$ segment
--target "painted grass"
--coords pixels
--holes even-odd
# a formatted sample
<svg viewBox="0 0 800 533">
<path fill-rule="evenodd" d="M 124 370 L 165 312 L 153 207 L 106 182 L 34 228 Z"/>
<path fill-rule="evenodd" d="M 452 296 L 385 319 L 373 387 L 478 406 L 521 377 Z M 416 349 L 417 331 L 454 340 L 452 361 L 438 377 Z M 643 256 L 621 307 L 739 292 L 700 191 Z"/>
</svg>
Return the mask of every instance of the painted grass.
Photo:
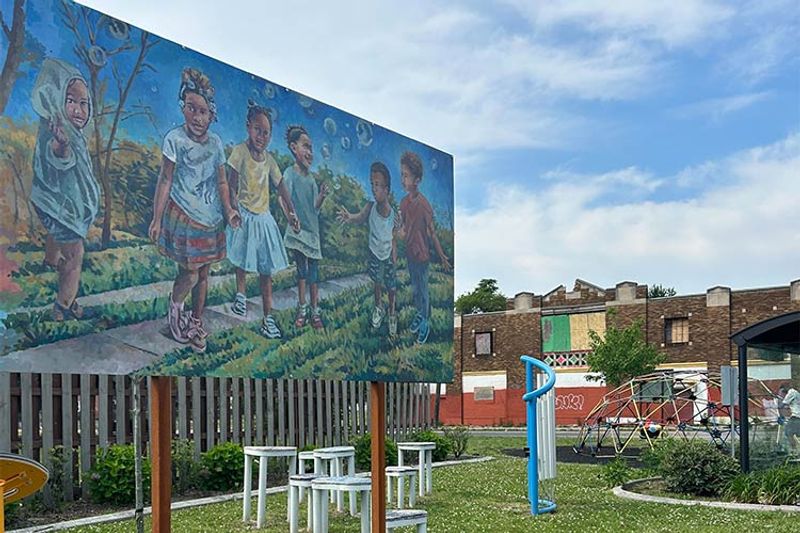
<svg viewBox="0 0 800 533">
<path fill-rule="evenodd" d="M 292 326 L 295 310 L 286 310 L 273 313 L 283 330 L 284 338 L 279 341 L 266 339 L 258 333 L 259 323 L 246 324 L 209 336 L 207 353 L 198 356 L 188 348 L 172 351 L 152 365 L 139 371 L 141 375 L 227 376 L 236 375 L 269 378 L 287 377 L 295 379 L 308 379 L 322 374 L 331 379 L 345 379 L 396 381 L 448 381 L 452 380 L 451 297 L 453 288 L 452 277 L 435 271 L 430 274 L 431 320 L 431 333 L 425 345 L 416 344 L 416 335 L 407 329 L 415 314 L 407 272 L 398 272 L 398 337 L 393 340 L 388 337 L 387 319 L 378 331 L 371 328 L 370 317 L 374 306 L 373 285 L 347 290 L 321 301 L 322 317 L 326 324 L 324 331 L 316 331 L 309 327 L 297 330 Z"/>
<path fill-rule="evenodd" d="M 618 499 L 602 486 L 596 466 L 560 464 L 556 497 L 559 508 L 556 514 L 531 517 L 525 494 L 525 460 L 498 456 L 497 460 L 487 463 L 443 468 L 434 470 L 434 494 L 420 500 L 418 506 L 429 511 L 429 532 L 434 533 L 493 532 L 505 533 L 534 531 L 573 532 L 609 532 L 613 531 L 662 532 L 690 531 L 695 532 L 753 532 L 758 531 L 785 532 L 798 531 L 798 517 L 775 513 L 731 511 L 682 507 L 642 503 Z M 173 532 L 236 532 L 255 531 L 254 527 L 241 524 L 241 501 L 173 512 Z M 268 527 L 260 531 L 270 533 L 286 532 L 286 495 L 277 495 L 268 499 Z M 473 438 L 469 453 L 497 453 L 504 448 L 524 446 L 524 438 Z M 72 533 L 104 533 L 132 531 L 134 526 L 131 521 L 101 526 L 76 529 Z M 332 516 L 330 532 L 337 533 L 358 531 L 358 520 L 345 516 Z"/>
</svg>

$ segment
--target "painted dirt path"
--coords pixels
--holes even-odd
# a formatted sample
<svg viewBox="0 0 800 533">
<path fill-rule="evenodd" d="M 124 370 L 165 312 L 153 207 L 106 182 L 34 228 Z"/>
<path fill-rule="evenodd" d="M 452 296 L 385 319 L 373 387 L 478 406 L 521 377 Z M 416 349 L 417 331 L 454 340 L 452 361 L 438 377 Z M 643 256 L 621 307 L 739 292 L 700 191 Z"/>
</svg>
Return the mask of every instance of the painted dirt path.
<svg viewBox="0 0 800 533">
<path fill-rule="evenodd" d="M 167 331 L 165 317 L 143 322 L 14 352 L 0 358 L 0 371 L 58 373 L 129 374 L 157 360 L 170 351 L 185 346 L 174 341 Z M 204 324 L 209 333 L 214 333 L 238 326 L 245 322 L 261 321 L 263 314 L 260 298 L 248 299 L 248 312 L 246 318 L 241 318 L 231 313 L 229 303 L 208 307 L 204 314 Z M 363 273 L 322 282 L 318 286 L 321 301 L 346 290 L 363 286 L 369 283 L 369 277 Z M 160 282 L 126 293 L 137 300 L 148 299 L 169 294 L 172 282 Z M 297 305 L 297 288 L 291 288 L 273 292 L 273 309 L 278 310 L 292 309 Z M 84 297 L 92 300 L 92 304 L 80 302 L 85 305 L 96 305 L 100 303 L 125 301 L 125 291 L 112 291 L 105 293 Z M 228 276 L 220 276 L 216 283 L 223 283 Z"/>
</svg>

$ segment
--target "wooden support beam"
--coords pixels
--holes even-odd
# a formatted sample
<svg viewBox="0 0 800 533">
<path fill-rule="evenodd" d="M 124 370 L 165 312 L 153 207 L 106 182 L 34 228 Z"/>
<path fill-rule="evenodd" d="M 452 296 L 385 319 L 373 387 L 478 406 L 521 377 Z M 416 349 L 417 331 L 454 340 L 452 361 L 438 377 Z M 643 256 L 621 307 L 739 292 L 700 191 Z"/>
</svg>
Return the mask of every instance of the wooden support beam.
<svg viewBox="0 0 800 533">
<path fill-rule="evenodd" d="M 172 421 L 171 378 L 167 377 L 152 377 L 151 398 L 152 410 L 150 414 L 151 418 L 152 474 L 151 488 L 152 510 L 152 533 L 169 533 L 171 526 L 171 453 Z"/>
<path fill-rule="evenodd" d="M 386 408 L 386 384 L 381 382 L 371 382 L 371 393 L 370 397 L 371 409 L 371 469 L 372 489 L 371 516 L 372 524 L 371 533 L 386 533 L 386 484 L 385 469 L 386 465 L 385 456 Z"/>
</svg>

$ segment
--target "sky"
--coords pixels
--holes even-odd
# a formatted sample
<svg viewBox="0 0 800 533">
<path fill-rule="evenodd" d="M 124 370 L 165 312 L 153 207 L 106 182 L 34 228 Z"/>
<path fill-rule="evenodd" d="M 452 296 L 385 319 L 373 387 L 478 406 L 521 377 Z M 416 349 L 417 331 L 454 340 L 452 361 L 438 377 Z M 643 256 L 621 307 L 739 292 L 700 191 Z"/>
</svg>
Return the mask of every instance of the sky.
<svg viewBox="0 0 800 533">
<path fill-rule="evenodd" d="M 542 294 L 577 277 L 607 288 L 626 280 L 675 287 L 679 294 L 699 293 L 718 284 L 736 289 L 784 285 L 800 277 L 800 7 L 795 0 L 756 1 L 672 0 L 497 1 L 299 2 L 225 1 L 81 0 L 86 5 L 452 154 L 455 174 L 456 294 L 468 291 L 482 278 L 495 278 L 506 295 L 527 291 Z"/>
</svg>

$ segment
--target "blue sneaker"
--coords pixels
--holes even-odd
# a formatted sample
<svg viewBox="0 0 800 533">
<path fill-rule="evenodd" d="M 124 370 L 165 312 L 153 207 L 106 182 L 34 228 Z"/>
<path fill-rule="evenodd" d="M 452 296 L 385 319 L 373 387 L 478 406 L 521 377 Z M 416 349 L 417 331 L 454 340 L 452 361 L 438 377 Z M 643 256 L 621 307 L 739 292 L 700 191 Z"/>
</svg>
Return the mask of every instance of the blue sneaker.
<svg viewBox="0 0 800 533">
<path fill-rule="evenodd" d="M 418 327 L 417 334 L 417 344 L 424 344 L 427 340 L 429 336 L 430 330 L 430 324 L 428 320 L 424 318 L 421 318 L 420 323 Z"/>
<path fill-rule="evenodd" d="M 422 315 L 418 313 L 417 313 L 412 321 L 410 325 L 409 330 L 414 333 L 418 332 L 420 325 L 420 324 L 423 319 Z"/>
</svg>

